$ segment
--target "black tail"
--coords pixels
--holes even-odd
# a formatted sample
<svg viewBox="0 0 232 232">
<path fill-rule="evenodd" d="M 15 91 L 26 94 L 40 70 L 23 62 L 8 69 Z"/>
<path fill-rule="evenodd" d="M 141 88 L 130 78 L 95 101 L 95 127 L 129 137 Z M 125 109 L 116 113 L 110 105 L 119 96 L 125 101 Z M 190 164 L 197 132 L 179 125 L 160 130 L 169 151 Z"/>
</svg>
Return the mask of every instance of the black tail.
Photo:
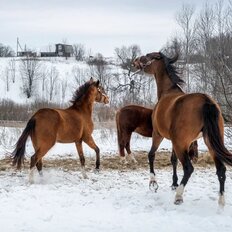
<svg viewBox="0 0 232 232">
<path fill-rule="evenodd" d="M 13 159 L 13 165 L 17 165 L 17 169 L 20 169 L 24 160 L 25 146 L 28 136 L 34 131 L 35 125 L 36 122 L 34 118 L 31 118 L 28 122 L 25 129 L 24 130 L 16 144 L 16 148 L 15 149 L 12 153 Z"/>
<path fill-rule="evenodd" d="M 117 133 L 117 137 L 118 145 L 119 153 L 121 156 L 120 151 L 120 144 L 121 132 L 119 124 L 119 119 L 120 111 L 118 111 L 117 110 L 116 115 L 115 119 L 116 117 L 116 123 Z"/>
<path fill-rule="evenodd" d="M 219 118 L 220 112 L 215 104 L 210 101 L 208 101 L 204 104 L 203 109 L 203 116 L 204 122 L 203 133 L 203 137 L 207 139 L 215 153 L 216 157 L 221 161 L 227 163 L 227 164 L 232 166 L 232 154 L 225 148 L 222 136 L 220 132 L 219 126 L 218 121 L 219 123 Z"/>
</svg>

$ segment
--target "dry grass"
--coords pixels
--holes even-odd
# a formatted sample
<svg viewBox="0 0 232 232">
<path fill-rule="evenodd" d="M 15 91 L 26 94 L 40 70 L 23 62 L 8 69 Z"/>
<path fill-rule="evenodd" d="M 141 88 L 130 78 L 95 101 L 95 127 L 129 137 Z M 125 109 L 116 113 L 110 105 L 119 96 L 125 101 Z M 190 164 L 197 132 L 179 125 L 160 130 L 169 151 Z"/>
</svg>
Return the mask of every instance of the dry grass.
<svg viewBox="0 0 232 232">
<path fill-rule="evenodd" d="M 138 162 L 137 164 L 130 162 L 127 164 L 120 164 L 119 156 L 115 154 L 115 156 L 111 155 L 102 155 L 101 160 L 101 169 L 108 170 L 119 170 L 123 171 L 129 170 L 144 169 L 148 170 L 147 152 L 143 151 L 135 152 L 134 151 L 135 157 Z M 74 156 L 67 155 L 67 158 L 45 159 L 43 163 L 45 168 L 50 168 L 61 169 L 67 171 L 75 171 L 80 170 L 80 164 L 79 159 L 72 157 Z M 171 154 L 170 152 L 157 152 L 155 164 L 155 168 L 160 169 L 168 167 L 172 167 L 171 166 L 170 158 Z M 207 152 L 199 155 L 198 162 L 193 167 L 204 167 L 213 165 L 213 162 L 209 154 Z M 0 171 L 7 171 L 14 170 L 11 164 L 12 160 L 8 157 L 0 160 Z M 86 170 L 93 170 L 95 166 L 95 157 L 86 157 Z M 29 159 L 26 159 L 24 167 L 29 170 Z"/>
</svg>

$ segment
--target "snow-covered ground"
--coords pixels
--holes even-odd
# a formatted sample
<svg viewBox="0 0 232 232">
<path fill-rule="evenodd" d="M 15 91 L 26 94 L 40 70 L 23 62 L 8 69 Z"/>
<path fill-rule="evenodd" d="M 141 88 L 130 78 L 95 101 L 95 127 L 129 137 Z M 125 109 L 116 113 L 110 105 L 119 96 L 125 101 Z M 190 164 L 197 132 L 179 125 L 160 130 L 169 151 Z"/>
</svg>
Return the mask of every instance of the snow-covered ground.
<svg viewBox="0 0 232 232">
<path fill-rule="evenodd" d="M 89 173 L 89 180 L 82 179 L 80 172 L 66 172 L 59 170 L 46 170 L 41 180 L 38 176 L 35 185 L 28 185 L 26 172 L 15 175 L 7 172 L 1 172 L 0 179 L 0 217 L 1 231 L 12 232 L 20 231 L 37 232 L 45 231 L 50 232 L 69 232 L 76 231 L 80 232 L 84 231 L 88 232 L 105 231 L 126 232 L 130 231 L 139 232 L 143 231 L 176 232 L 182 231 L 185 227 L 190 232 L 206 231 L 215 232 L 222 231 L 224 232 L 232 230 L 232 190 L 231 186 L 232 182 L 232 175 L 231 171 L 227 173 L 226 198 L 226 205 L 223 210 L 219 208 L 217 204 L 218 190 L 218 181 L 213 168 L 203 170 L 196 170 L 188 184 L 184 196 L 184 203 L 179 206 L 173 204 L 174 196 L 175 192 L 171 190 L 170 186 L 171 182 L 171 169 L 157 170 L 157 178 L 159 182 L 159 188 L 157 193 L 151 192 L 148 188 L 148 175 L 146 170 L 112 171 L 103 171 L 98 174 Z"/>
<path fill-rule="evenodd" d="M 1 231 L 12 232 L 38 232 L 42 231 L 53 232 L 69 232 L 76 231 L 80 232 L 111 231 L 131 231 L 138 232 L 143 231 L 178 232 L 187 228 L 188 232 L 208 231 L 213 232 L 224 231 L 232 231 L 232 170 L 228 167 L 226 185 L 226 205 L 223 210 L 218 208 L 218 190 L 219 186 L 214 167 L 196 168 L 185 190 L 183 204 L 179 206 L 173 204 L 175 192 L 171 190 L 171 166 L 156 171 L 159 188 L 157 193 L 151 192 L 148 187 L 149 178 L 148 167 L 135 169 L 111 170 L 103 167 L 99 174 L 88 171 L 88 179 L 83 179 L 80 170 L 75 171 L 52 168 L 44 168 L 44 175 L 41 179 L 36 173 L 35 184 L 28 185 L 28 169 L 15 173 L 12 169 L 7 171 L 0 171 L 0 219 Z M 114 129 L 98 129 L 92 134 L 104 155 L 117 155 L 117 150 L 116 134 Z M 0 128 L 0 158 L 4 158 L 6 153 L 11 151 L 22 130 L 14 128 Z M 74 144 L 58 144 L 46 154 L 46 159 L 63 158 L 69 155 L 76 159 L 76 151 Z M 149 151 L 151 140 L 134 134 L 131 143 L 132 150 Z M 160 150 L 171 150 L 171 143 L 166 140 L 160 145 Z M 30 141 L 27 142 L 27 157 L 33 154 L 33 150 Z M 84 146 L 85 156 L 96 156 L 88 147 Z M 205 151 L 203 143 L 199 140 L 199 150 Z M 183 173 L 179 167 L 180 178 Z M 231 146 L 226 139 L 227 147 Z"/>
</svg>

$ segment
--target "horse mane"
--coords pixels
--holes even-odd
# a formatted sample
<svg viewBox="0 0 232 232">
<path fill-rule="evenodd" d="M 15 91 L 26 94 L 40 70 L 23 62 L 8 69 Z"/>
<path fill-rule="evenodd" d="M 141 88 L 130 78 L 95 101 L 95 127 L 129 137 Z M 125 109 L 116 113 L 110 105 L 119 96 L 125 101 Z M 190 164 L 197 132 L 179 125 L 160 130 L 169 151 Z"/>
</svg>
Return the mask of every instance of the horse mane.
<svg viewBox="0 0 232 232">
<path fill-rule="evenodd" d="M 180 86 L 184 84 L 185 83 L 179 75 L 179 71 L 178 73 L 176 66 L 173 65 L 173 63 L 174 63 L 178 60 L 178 56 L 180 55 L 176 54 L 173 58 L 169 58 L 166 56 L 161 52 L 160 53 L 160 57 L 164 59 L 164 61 L 165 67 L 169 77 L 174 85 L 175 86 Z"/>
<path fill-rule="evenodd" d="M 92 81 L 89 81 L 85 83 L 78 88 L 74 93 L 72 100 L 70 101 L 73 105 L 81 101 L 83 96 L 84 96 L 87 91 L 89 88 L 93 83 Z"/>
</svg>

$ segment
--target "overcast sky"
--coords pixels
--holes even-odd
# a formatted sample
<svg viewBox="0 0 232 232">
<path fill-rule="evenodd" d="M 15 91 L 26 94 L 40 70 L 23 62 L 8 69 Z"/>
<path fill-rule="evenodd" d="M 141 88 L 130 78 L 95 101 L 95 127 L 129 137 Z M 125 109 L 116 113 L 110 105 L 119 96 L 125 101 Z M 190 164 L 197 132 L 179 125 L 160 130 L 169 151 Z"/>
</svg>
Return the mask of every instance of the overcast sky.
<svg viewBox="0 0 232 232">
<path fill-rule="evenodd" d="M 115 47 L 128 46 L 134 44 L 138 44 L 144 53 L 160 50 L 171 37 L 179 30 L 174 17 L 184 3 L 194 4 L 198 10 L 204 5 L 205 0 L 121 0 L 94 0 L 90 1 L 86 0 L 0 0 L 0 43 L 11 46 L 16 51 L 16 39 L 18 36 L 22 46 L 26 45 L 32 49 L 43 49 L 48 45 L 66 41 L 68 44 L 81 43 L 85 45 L 86 49 L 91 49 L 93 54 L 99 52 L 106 56 L 113 56 Z"/>
</svg>

